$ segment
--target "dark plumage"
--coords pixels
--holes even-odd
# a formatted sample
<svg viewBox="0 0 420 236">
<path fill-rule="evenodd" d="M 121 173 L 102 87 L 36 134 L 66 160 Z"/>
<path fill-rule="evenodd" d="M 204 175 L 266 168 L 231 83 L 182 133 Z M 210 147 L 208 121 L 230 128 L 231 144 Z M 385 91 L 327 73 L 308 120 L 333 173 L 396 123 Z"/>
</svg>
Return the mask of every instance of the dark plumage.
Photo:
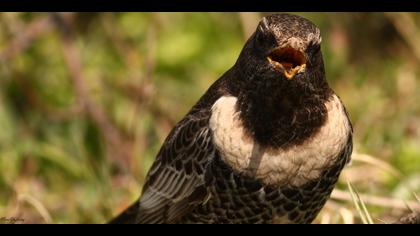
<svg viewBox="0 0 420 236">
<path fill-rule="evenodd" d="M 169 134 L 148 174 L 140 199 L 110 223 L 308 223 L 312 222 L 328 198 L 344 165 L 349 161 L 352 150 L 352 128 L 344 107 L 326 81 L 320 45 L 321 40 L 319 29 L 309 21 L 299 16 L 280 14 L 263 18 L 255 32 L 246 43 L 235 65 L 213 84 L 198 102 Z"/>
</svg>

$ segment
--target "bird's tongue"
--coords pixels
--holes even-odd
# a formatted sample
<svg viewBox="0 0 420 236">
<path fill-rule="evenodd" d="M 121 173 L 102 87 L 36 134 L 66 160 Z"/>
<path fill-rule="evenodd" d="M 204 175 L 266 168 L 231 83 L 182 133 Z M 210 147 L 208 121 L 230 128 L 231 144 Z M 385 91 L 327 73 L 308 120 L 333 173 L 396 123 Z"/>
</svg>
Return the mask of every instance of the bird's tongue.
<svg viewBox="0 0 420 236">
<path fill-rule="evenodd" d="M 280 63 L 284 68 L 286 71 L 291 71 L 293 68 L 293 63 L 287 62 L 280 62 Z"/>
</svg>

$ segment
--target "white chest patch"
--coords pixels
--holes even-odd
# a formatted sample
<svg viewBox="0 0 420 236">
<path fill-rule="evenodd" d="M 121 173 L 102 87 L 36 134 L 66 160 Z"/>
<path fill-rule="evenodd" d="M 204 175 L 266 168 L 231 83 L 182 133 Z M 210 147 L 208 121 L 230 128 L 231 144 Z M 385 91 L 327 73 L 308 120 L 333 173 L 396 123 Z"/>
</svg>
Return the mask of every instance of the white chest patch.
<svg viewBox="0 0 420 236">
<path fill-rule="evenodd" d="M 239 118 L 239 114 L 235 109 L 237 98 L 232 96 L 219 98 L 212 108 L 212 115 L 210 119 L 210 127 L 213 133 L 213 139 L 217 149 L 220 151 L 222 160 L 232 167 L 237 172 L 260 179 L 266 184 L 290 184 L 296 186 L 300 186 L 320 176 L 321 172 L 327 167 L 333 164 L 339 153 L 347 143 L 348 135 L 350 131 L 350 125 L 348 121 L 343 107 L 337 96 L 334 95 L 326 105 L 328 112 L 327 120 L 317 133 L 310 139 L 299 145 L 293 146 L 286 149 L 269 150 L 265 150 L 257 143 L 247 136 Z"/>
</svg>

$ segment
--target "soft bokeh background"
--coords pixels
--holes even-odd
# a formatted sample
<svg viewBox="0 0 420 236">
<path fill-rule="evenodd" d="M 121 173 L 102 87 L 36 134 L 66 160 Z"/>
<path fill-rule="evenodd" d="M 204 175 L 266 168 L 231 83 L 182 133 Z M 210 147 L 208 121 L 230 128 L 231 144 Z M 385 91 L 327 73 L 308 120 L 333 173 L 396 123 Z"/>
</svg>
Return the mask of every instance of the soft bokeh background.
<svg viewBox="0 0 420 236">
<path fill-rule="evenodd" d="M 77 14 L 1 13 L 0 18 L 0 217 L 20 217 L 27 223 L 103 223 L 121 211 L 139 196 L 145 175 L 167 134 L 214 81 L 233 65 L 247 37 L 251 34 L 260 18 L 267 13 L 127 13 Z M 328 81 L 347 106 L 354 126 L 355 149 L 352 165 L 346 168 L 332 197 L 317 219 L 315 223 L 348 223 L 361 222 L 360 211 L 353 202 L 347 183 L 352 183 L 375 223 L 390 223 L 411 209 L 419 209 L 420 173 L 420 14 L 408 13 L 296 13 L 309 19 L 320 27 L 323 37 L 323 50 Z"/>
</svg>

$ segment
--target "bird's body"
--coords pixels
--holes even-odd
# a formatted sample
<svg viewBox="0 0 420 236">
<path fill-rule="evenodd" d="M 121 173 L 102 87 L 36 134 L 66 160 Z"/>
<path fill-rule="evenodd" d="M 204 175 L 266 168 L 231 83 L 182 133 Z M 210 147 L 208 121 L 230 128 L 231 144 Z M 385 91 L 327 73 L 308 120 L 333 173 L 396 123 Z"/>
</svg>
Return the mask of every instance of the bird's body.
<svg viewBox="0 0 420 236">
<path fill-rule="evenodd" d="M 328 198 L 344 165 L 349 161 L 352 150 L 352 128 L 345 109 L 339 98 L 329 87 L 325 78 L 322 56 L 319 49 L 320 39 L 319 30 L 307 20 L 297 16 L 283 14 L 265 17 L 246 44 L 236 64 L 211 86 L 199 101 L 169 134 L 148 174 L 142 195 L 139 200 L 111 223 L 311 223 Z"/>
</svg>

